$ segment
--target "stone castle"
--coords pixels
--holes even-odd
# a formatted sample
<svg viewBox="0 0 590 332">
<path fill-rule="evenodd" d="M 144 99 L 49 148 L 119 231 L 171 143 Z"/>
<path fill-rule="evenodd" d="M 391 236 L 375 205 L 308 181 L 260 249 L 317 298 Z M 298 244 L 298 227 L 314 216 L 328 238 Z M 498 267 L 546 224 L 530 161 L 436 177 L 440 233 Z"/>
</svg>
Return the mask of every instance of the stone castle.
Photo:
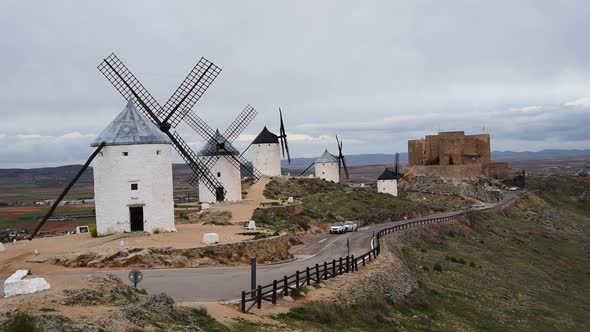
<svg viewBox="0 0 590 332">
<path fill-rule="evenodd" d="M 504 179 L 514 175 L 506 162 L 491 162 L 490 134 L 465 135 L 464 131 L 451 131 L 449 132 L 440 132 L 436 135 L 427 135 L 424 139 L 408 140 L 408 156 L 409 166 L 414 168 L 414 173 L 418 175 L 434 175 L 453 178 L 470 177 L 484 175 L 500 179 Z"/>
<path fill-rule="evenodd" d="M 451 132 L 439 132 L 438 135 L 428 135 L 422 139 L 408 141 L 408 156 L 410 166 L 446 165 L 485 164 L 490 163 L 490 138 L 489 134 L 465 135 L 463 131 L 453 131 Z"/>
</svg>

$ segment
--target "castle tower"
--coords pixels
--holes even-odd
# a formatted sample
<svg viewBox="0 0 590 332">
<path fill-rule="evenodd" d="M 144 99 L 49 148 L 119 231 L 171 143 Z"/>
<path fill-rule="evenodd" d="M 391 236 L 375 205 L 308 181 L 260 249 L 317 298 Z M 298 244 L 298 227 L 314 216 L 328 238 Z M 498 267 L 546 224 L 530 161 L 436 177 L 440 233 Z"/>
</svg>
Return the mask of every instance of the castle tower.
<svg viewBox="0 0 590 332">
<path fill-rule="evenodd" d="M 120 232 L 141 231 L 152 232 L 156 229 L 167 231 L 175 231 L 172 174 L 171 143 L 168 137 L 163 133 L 129 102 L 125 108 L 103 131 L 90 146 L 97 146 L 102 142 L 107 143 L 94 160 L 94 184 L 97 231 L 99 235 Z"/>
<path fill-rule="evenodd" d="M 253 166 L 263 175 L 269 177 L 281 176 L 281 162 L 279 142 L 278 136 L 269 131 L 266 126 L 252 142 L 253 160 Z"/>
<path fill-rule="evenodd" d="M 331 154 L 326 149 L 322 155 L 316 160 L 314 164 L 315 170 L 315 176 L 324 180 L 333 182 L 338 183 L 340 182 L 339 162 L 338 157 Z"/>
<path fill-rule="evenodd" d="M 384 193 L 392 195 L 398 197 L 398 191 L 397 178 L 395 173 L 387 168 L 386 168 L 384 172 L 378 177 L 377 184 L 377 189 L 379 193 Z"/>
<path fill-rule="evenodd" d="M 219 191 L 215 193 L 211 192 L 204 183 L 199 180 L 199 201 L 206 203 L 214 203 L 218 201 L 239 201 L 242 199 L 241 192 L 241 177 L 240 170 L 230 162 L 229 158 L 240 154 L 217 130 L 214 137 L 210 139 L 204 147 L 199 151 L 198 155 L 204 163 L 210 158 L 216 158 L 215 162 L 210 171 L 217 179 L 226 191 L 224 198 Z"/>
</svg>

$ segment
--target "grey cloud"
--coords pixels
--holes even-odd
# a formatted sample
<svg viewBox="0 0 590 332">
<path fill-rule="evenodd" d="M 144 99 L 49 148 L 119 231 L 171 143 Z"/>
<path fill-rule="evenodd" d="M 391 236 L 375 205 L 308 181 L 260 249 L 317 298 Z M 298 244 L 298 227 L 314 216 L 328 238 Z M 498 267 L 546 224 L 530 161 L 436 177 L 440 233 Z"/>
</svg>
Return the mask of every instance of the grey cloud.
<svg viewBox="0 0 590 332">
<path fill-rule="evenodd" d="M 588 121 L 588 109 L 563 105 L 590 95 L 590 46 L 582 40 L 590 25 L 590 5 L 584 1 L 555 2 L 530 0 L 514 2 L 509 0 L 488 2 L 445 1 L 375 2 L 330 1 L 326 2 L 299 1 L 295 2 L 255 1 L 230 3 L 212 2 L 101 1 L 97 2 L 56 1 L 31 4 L 20 1 L 0 2 L 0 31 L 6 32 L 0 45 L 0 116 L 0 133 L 5 135 L 0 151 L 1 165 L 47 164 L 85 159 L 90 139 L 81 136 L 78 142 L 47 139 L 43 148 L 18 136 L 36 134 L 46 137 L 60 137 L 71 132 L 98 133 L 123 109 L 125 102 L 95 68 L 102 58 L 114 50 L 162 104 L 201 56 L 205 56 L 223 68 L 220 76 L 197 105 L 196 111 L 214 127 L 225 128 L 244 106 L 250 102 L 261 114 L 245 132 L 253 136 L 265 125 L 277 130 L 277 106 L 284 108 L 288 132 L 315 137 L 342 135 L 347 153 L 406 151 L 406 141 L 441 129 L 477 132 L 485 125 L 493 136 L 493 148 L 519 150 L 562 147 L 585 148 L 590 138 L 580 125 Z M 330 140 L 293 141 L 291 148 L 295 156 L 312 156 L 336 145 Z M 201 140 L 183 126 L 182 133 L 197 146 Z M 38 152 L 44 148 L 62 152 L 52 155 Z M 521 110 L 533 105 L 540 109 Z"/>
</svg>

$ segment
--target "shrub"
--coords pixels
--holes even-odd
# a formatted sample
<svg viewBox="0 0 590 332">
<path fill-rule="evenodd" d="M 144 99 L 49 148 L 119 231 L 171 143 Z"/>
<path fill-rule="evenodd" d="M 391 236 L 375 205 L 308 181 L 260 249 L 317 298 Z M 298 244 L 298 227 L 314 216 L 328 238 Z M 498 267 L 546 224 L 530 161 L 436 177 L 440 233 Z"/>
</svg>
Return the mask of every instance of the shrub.
<svg viewBox="0 0 590 332">
<path fill-rule="evenodd" d="M 466 265 L 466 261 L 462 258 L 459 258 L 457 261 L 457 263 L 464 265 Z"/>
<path fill-rule="evenodd" d="M 429 271 L 430 270 L 428 266 L 424 266 L 421 268 L 425 271 Z"/>
<path fill-rule="evenodd" d="M 155 228 L 153 231 L 154 234 L 160 234 L 161 232 L 162 231 L 158 228 Z"/>
<path fill-rule="evenodd" d="M 441 265 L 437 263 L 438 264 L 434 264 L 433 269 L 433 270 L 438 272 L 442 272 L 442 267 Z"/>
<path fill-rule="evenodd" d="M 476 265 L 472 260 L 469 264 L 470 267 L 476 267 Z"/>
<path fill-rule="evenodd" d="M 90 233 L 91 237 L 96 238 L 98 235 L 96 226 L 91 226 L 90 229 Z"/>
<path fill-rule="evenodd" d="M 39 331 L 35 324 L 36 319 L 32 316 L 25 312 L 18 312 L 10 317 L 10 318 L 4 327 L 3 331 L 10 332 L 34 332 Z"/>
</svg>

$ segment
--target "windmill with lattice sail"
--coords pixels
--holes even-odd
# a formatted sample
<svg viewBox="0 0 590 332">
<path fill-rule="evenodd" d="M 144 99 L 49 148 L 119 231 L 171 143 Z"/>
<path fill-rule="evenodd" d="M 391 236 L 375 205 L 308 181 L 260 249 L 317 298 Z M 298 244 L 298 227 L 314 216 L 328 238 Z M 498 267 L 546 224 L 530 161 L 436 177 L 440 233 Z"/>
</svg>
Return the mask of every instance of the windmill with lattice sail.
<svg viewBox="0 0 590 332">
<path fill-rule="evenodd" d="M 221 199 L 221 191 L 215 192 L 201 190 L 201 187 L 206 185 L 194 173 L 190 181 L 198 181 L 199 185 L 199 199 L 201 202 L 230 201 L 238 201 L 242 200 L 241 179 L 242 172 L 248 178 L 254 181 L 259 180 L 262 175 L 253 165 L 248 162 L 232 144 L 256 116 L 258 112 L 248 104 L 243 110 L 222 134 L 219 130 L 215 130 L 202 119 L 194 113 L 190 113 L 183 120 L 200 135 L 206 142 L 205 146 L 198 152 L 199 160 L 206 170 L 220 182 L 227 194 Z"/>
<path fill-rule="evenodd" d="M 326 149 L 323 154 L 305 169 L 299 176 L 303 176 L 313 165 L 315 170 L 315 176 L 321 179 L 334 182 L 339 184 L 341 177 L 341 170 L 344 169 L 346 177 L 346 179 L 349 179 L 349 173 L 346 164 L 344 156 L 342 152 L 342 140 L 339 140 L 338 136 L 336 136 L 336 139 L 339 153 L 338 156 L 332 154 Z"/>
<path fill-rule="evenodd" d="M 196 117 L 192 109 L 197 102 L 219 74 L 221 69 L 205 58 L 201 58 L 174 93 L 162 107 L 116 55 L 112 53 L 99 64 L 98 69 L 125 99 L 132 101 L 136 108 L 144 114 L 166 134 L 172 142 L 175 149 L 191 169 L 193 174 L 189 177 L 189 183 L 196 187 L 201 182 L 204 188 L 223 200 L 227 192 L 219 181 L 199 159 L 197 155 L 183 139 L 177 131 L 173 131 L 183 119 Z"/>
</svg>

